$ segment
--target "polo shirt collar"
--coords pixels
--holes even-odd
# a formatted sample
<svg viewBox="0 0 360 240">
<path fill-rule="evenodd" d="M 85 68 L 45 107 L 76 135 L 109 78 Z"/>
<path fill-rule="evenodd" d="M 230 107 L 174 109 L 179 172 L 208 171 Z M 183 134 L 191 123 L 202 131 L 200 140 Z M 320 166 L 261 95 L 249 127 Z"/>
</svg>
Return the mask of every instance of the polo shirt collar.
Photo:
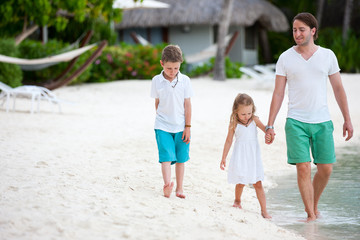
<svg viewBox="0 0 360 240">
<path fill-rule="evenodd" d="M 161 74 L 161 79 L 160 77 L 161 82 L 164 81 L 168 81 L 164 76 L 163 74 L 164 70 L 162 70 L 160 76 Z M 181 80 L 183 80 L 181 76 L 182 75 L 179 70 L 178 75 L 178 81 L 181 82 L 183 81 Z M 175 78 L 173 81 L 176 80 Z"/>
</svg>

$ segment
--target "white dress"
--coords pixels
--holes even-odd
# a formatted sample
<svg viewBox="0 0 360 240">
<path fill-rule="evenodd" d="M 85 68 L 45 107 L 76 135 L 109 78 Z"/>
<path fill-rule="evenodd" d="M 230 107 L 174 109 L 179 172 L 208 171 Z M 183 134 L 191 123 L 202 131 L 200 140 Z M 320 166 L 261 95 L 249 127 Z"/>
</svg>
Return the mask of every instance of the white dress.
<svg viewBox="0 0 360 240">
<path fill-rule="evenodd" d="M 235 142 L 233 148 L 233 152 L 230 161 L 228 169 L 228 182 L 232 184 L 254 184 L 259 181 L 264 181 L 264 172 L 261 157 L 260 147 L 258 142 L 257 135 L 257 129 L 256 125 L 253 120 L 247 127 L 238 123 L 235 130 Z"/>
</svg>

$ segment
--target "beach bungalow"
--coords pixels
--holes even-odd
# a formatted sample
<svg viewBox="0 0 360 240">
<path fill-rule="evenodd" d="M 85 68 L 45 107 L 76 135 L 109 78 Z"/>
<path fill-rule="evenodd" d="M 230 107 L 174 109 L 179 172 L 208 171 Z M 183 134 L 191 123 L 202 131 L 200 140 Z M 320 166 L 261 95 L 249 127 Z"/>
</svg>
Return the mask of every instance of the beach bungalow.
<svg viewBox="0 0 360 240">
<path fill-rule="evenodd" d="M 217 32 L 223 0 L 160 0 L 163 2 L 169 4 L 170 8 L 152 9 L 142 9 L 124 10 L 121 23 L 114 25 L 119 34 L 119 41 L 123 41 L 129 43 L 135 43 L 130 34 L 134 32 L 154 45 L 163 42 L 177 44 L 182 48 L 185 57 L 199 52 L 217 43 Z M 229 33 L 240 32 L 229 54 L 230 60 L 251 65 L 258 63 L 258 50 L 259 44 L 263 44 L 265 51 L 267 44 L 267 31 L 274 31 L 279 32 L 289 30 L 289 24 L 284 14 L 276 7 L 269 2 L 264 0 L 234 0 L 230 25 Z M 266 58 L 266 51 L 263 56 Z"/>
</svg>

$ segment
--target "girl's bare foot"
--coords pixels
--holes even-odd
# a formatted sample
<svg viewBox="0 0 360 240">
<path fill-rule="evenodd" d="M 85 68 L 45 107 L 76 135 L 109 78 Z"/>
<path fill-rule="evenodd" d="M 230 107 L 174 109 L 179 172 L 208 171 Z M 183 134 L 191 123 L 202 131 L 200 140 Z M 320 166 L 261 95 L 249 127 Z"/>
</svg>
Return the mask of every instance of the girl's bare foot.
<svg viewBox="0 0 360 240">
<path fill-rule="evenodd" d="M 267 219 L 271 219 L 273 217 L 270 215 L 265 211 L 261 211 L 261 214 L 263 218 Z"/>
<path fill-rule="evenodd" d="M 242 201 L 235 200 L 233 206 L 233 207 L 242 209 L 241 202 Z"/>
<path fill-rule="evenodd" d="M 172 192 L 172 191 L 174 184 L 175 183 L 171 182 L 169 183 L 164 185 L 163 189 L 164 195 L 165 197 L 169 198 Z"/>
</svg>

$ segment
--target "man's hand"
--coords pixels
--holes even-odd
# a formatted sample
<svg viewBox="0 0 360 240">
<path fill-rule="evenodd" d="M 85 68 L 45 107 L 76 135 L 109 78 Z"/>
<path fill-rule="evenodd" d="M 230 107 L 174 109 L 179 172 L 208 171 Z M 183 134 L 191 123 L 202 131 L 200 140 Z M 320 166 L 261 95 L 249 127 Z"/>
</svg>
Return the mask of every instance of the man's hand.
<svg viewBox="0 0 360 240">
<path fill-rule="evenodd" d="M 347 141 L 352 138 L 353 134 L 353 130 L 354 132 L 352 124 L 350 121 L 346 121 L 345 123 L 344 121 L 343 128 L 343 137 L 346 137 L 345 141 Z M 346 136 L 347 133 L 347 138 Z"/>
</svg>

